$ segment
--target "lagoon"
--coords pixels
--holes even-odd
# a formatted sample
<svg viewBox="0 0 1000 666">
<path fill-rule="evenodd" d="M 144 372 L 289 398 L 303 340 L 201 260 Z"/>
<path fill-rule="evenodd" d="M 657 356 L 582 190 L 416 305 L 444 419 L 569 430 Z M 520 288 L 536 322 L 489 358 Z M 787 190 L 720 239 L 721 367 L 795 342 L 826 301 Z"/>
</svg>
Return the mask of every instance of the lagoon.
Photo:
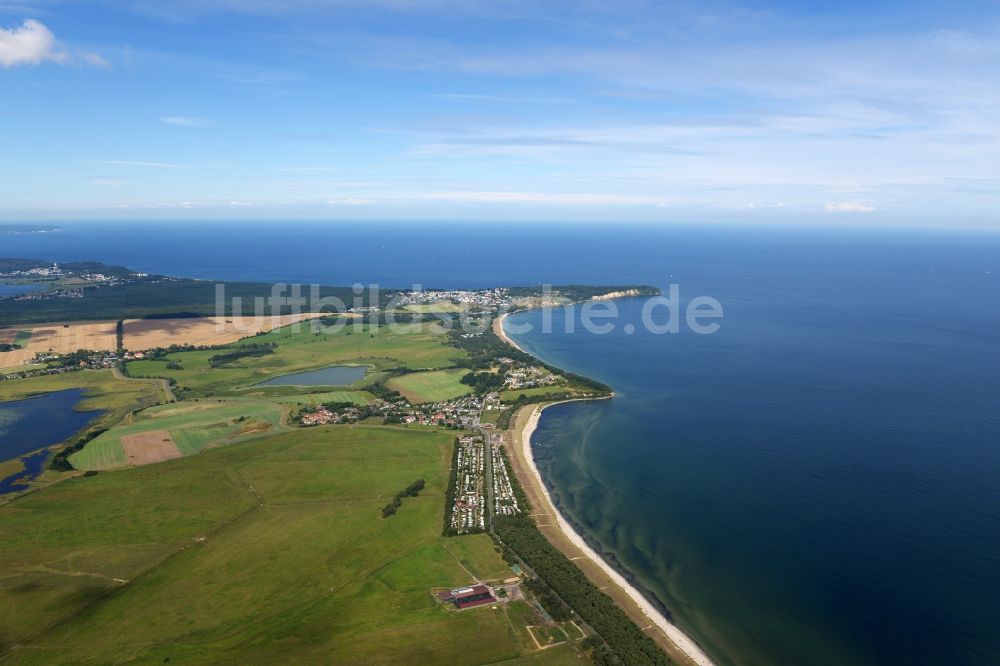
<svg viewBox="0 0 1000 666">
<path fill-rule="evenodd" d="M 71 389 L 25 399 L 0 403 L 0 461 L 21 458 L 25 469 L 0 480 L 0 494 L 23 489 L 18 482 L 26 481 L 39 473 L 47 456 L 43 453 L 33 455 L 29 454 L 66 440 L 84 428 L 96 418 L 103 414 L 101 410 L 77 411 L 76 407 L 84 398 L 83 389 Z"/>
<path fill-rule="evenodd" d="M 0 283 L 0 298 L 12 297 L 34 292 L 44 289 L 42 286 L 30 284 L 20 284 Z"/>
</svg>

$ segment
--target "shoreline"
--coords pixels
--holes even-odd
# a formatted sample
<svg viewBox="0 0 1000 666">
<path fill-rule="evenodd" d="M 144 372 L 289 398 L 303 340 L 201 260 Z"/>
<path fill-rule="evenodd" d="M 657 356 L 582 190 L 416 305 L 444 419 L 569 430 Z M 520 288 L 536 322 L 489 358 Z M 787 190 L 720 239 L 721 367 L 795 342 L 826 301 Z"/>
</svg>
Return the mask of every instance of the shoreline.
<svg viewBox="0 0 1000 666">
<path fill-rule="evenodd" d="M 630 600 L 634 608 L 630 609 L 616 595 L 609 595 L 632 617 L 636 610 L 650 623 L 649 627 L 639 627 L 646 630 L 656 627 L 663 640 L 656 641 L 666 648 L 666 644 L 674 648 L 666 650 L 671 657 L 697 666 L 716 666 L 712 660 L 695 641 L 669 620 L 633 585 L 590 546 L 563 515 L 554 503 L 535 462 L 531 444 L 531 438 L 545 409 L 554 405 L 579 401 L 610 399 L 614 394 L 601 398 L 580 398 L 530 405 L 523 408 L 516 414 L 510 432 L 512 436 L 509 448 L 511 462 L 525 473 L 517 474 L 531 499 L 537 499 L 533 511 L 533 517 L 542 534 L 579 567 L 580 558 L 586 558 Z M 507 317 L 506 313 L 494 319 L 494 330 L 501 339 L 523 353 L 527 353 L 503 332 L 503 320 Z M 570 555 L 543 527 L 556 529 L 562 536 L 580 555 Z M 548 515 L 555 518 L 555 525 L 543 525 L 539 523 L 538 515 Z M 528 417 L 521 426 L 521 421 L 524 414 Z"/>
<path fill-rule="evenodd" d="M 710 657 L 689 637 L 678 627 L 661 614 L 651 602 L 595 551 L 591 548 L 566 519 L 555 505 L 536 465 L 531 447 L 531 436 L 537 427 L 543 410 L 557 404 L 586 400 L 592 400 L 596 398 L 583 398 L 530 406 L 530 413 L 520 432 L 514 443 L 514 454 L 529 472 L 528 476 L 538 497 L 544 498 L 545 507 L 535 507 L 535 514 L 541 509 L 556 518 L 556 527 L 571 544 L 602 571 L 631 600 L 646 619 L 661 632 L 666 639 L 692 664 L 699 666 L 716 666 Z"/>
<path fill-rule="evenodd" d="M 503 321 L 512 313 L 505 312 L 494 318 L 492 326 L 494 332 L 502 341 L 521 352 L 526 354 L 528 353 L 506 334 L 503 328 Z"/>
</svg>

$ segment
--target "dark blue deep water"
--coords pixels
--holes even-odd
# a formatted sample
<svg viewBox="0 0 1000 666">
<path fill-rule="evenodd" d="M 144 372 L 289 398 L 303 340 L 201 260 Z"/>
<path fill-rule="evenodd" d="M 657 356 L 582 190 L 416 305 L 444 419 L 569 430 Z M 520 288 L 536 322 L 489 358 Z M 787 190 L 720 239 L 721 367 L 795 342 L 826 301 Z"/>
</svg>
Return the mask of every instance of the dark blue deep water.
<svg viewBox="0 0 1000 666">
<path fill-rule="evenodd" d="M 619 393 L 613 401 L 548 409 L 534 441 L 541 468 L 566 513 L 672 611 L 674 617 L 723 664 L 998 664 L 1000 656 L 1000 233 L 816 228 L 807 230 L 573 225 L 435 225 L 415 224 L 132 224 L 127 226 L 66 223 L 63 234 L 11 237 L 0 255 L 120 263 L 140 270 L 196 277 L 437 287 L 554 283 L 643 283 L 680 286 L 683 301 L 704 294 L 720 300 L 726 312 L 717 335 L 649 335 L 641 326 L 642 299 L 619 302 L 621 316 L 611 334 L 563 333 L 561 310 L 553 314 L 555 332 L 518 335 L 525 345 L 555 365 L 605 381 Z M 512 316 L 510 324 L 540 322 L 541 312 Z"/>
<path fill-rule="evenodd" d="M 0 461 L 21 458 L 25 470 L 4 478 L 0 478 L 0 494 L 21 490 L 25 488 L 24 482 L 41 472 L 48 452 L 31 453 L 62 442 L 81 430 L 94 419 L 102 414 L 100 410 L 76 411 L 76 407 L 83 399 L 83 389 L 71 389 L 16 401 L 0 402 Z"/>
</svg>

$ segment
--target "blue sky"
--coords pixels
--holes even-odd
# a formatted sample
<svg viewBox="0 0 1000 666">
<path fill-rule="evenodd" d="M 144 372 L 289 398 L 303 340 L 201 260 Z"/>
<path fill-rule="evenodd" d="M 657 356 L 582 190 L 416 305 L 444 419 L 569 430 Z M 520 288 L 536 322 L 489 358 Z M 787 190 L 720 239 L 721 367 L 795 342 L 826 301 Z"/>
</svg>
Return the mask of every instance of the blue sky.
<svg viewBox="0 0 1000 666">
<path fill-rule="evenodd" d="M 822 11 L 800 3 L 715 3 L 477 0 L 141 0 L 123 1 L 0 0 L 0 219 L 270 218 L 532 220 L 1000 226 L 1000 3 L 836 3 Z"/>
</svg>

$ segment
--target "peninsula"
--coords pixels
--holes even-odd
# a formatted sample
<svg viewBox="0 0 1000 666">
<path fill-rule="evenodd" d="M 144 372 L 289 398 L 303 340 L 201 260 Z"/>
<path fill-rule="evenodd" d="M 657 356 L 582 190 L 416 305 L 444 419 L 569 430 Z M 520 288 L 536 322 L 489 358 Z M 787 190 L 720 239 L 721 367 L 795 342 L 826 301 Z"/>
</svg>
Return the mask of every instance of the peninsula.
<svg viewBox="0 0 1000 666">
<path fill-rule="evenodd" d="M 529 516 L 540 503 L 510 442 L 528 408 L 553 401 L 608 397 L 610 387 L 546 364 L 494 334 L 505 311 L 586 301 L 612 293 L 657 293 L 654 288 L 625 286 L 390 291 L 347 306 L 291 312 L 277 301 L 261 318 L 208 310 L 215 285 L 87 262 L 57 264 L 44 260 L 0 260 L 6 279 L 39 286 L 32 296 L 0 299 L 0 418 L 31 434 L 31 440 L 0 438 L 0 538 L 9 545 L 0 556 L 7 584 L 0 587 L 0 602 L 20 609 L 0 620 L 0 655 L 14 663 L 99 661 L 272 660 L 278 658 L 353 664 L 365 654 L 402 663 L 491 663 L 516 658 L 538 663 L 666 664 L 686 659 L 671 643 L 650 639 L 645 620 L 603 592 L 546 541 Z M 247 298 L 267 297 L 272 285 L 225 283 L 224 288 Z"/>
</svg>

